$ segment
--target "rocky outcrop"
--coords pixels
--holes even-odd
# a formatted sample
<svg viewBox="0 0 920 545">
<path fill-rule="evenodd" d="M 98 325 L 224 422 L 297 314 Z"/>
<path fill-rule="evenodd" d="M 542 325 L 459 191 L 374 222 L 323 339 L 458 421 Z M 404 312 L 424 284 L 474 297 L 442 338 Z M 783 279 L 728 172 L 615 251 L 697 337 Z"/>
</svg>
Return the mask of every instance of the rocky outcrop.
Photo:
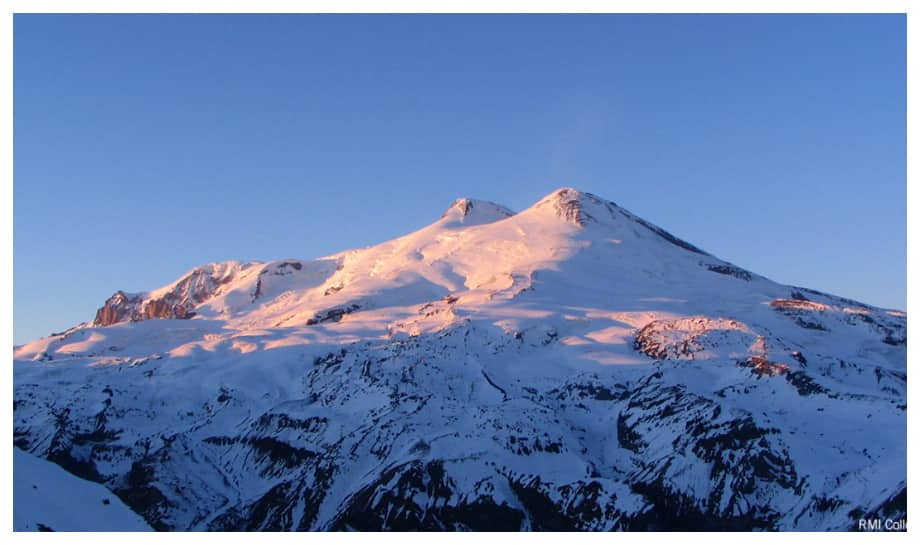
<svg viewBox="0 0 920 545">
<path fill-rule="evenodd" d="M 142 296 L 137 294 L 127 294 L 126 292 L 119 290 L 105 301 L 102 307 L 97 310 L 95 318 L 93 322 L 93 326 L 108 326 L 117 323 L 127 321 L 135 321 L 138 316 L 138 310 L 143 301 Z"/>
<path fill-rule="evenodd" d="M 705 267 L 710 271 L 719 274 L 730 276 L 746 281 L 751 281 L 753 277 L 750 272 L 730 264 L 706 264 Z"/>
<path fill-rule="evenodd" d="M 796 325 L 805 329 L 826 332 L 841 328 L 851 328 L 871 331 L 882 342 L 891 346 L 905 346 L 907 341 L 906 326 L 906 316 L 897 311 L 881 311 L 881 309 L 871 309 L 862 304 L 850 300 L 799 288 L 792 291 L 790 298 L 778 298 L 770 301 L 769 305 L 774 311 L 793 320 Z M 807 292 L 816 299 L 807 298 L 802 292 Z M 819 298 L 825 301 L 814 300 Z"/>
<path fill-rule="evenodd" d="M 240 264 L 230 262 L 213 264 L 196 268 L 167 289 L 155 294 L 129 294 L 123 291 L 118 291 L 106 301 L 102 307 L 98 309 L 92 325 L 103 327 L 123 322 L 153 319 L 187 319 L 196 315 L 194 308 L 217 294 L 220 287 L 232 281 L 241 268 Z"/>
<path fill-rule="evenodd" d="M 186 307 L 184 303 L 180 301 L 175 297 L 163 297 L 165 298 L 148 301 L 144 306 L 143 319 L 185 319 L 190 318 L 195 315 L 195 312 Z"/>
<path fill-rule="evenodd" d="M 345 315 L 352 313 L 360 309 L 360 306 L 356 304 L 352 304 L 347 306 L 329 309 L 315 314 L 314 317 L 307 320 L 306 325 L 310 326 L 330 322 L 340 322 Z"/>
<path fill-rule="evenodd" d="M 783 363 L 771 361 L 764 357 L 755 355 L 738 363 L 743 367 L 750 368 L 752 373 L 758 377 L 769 376 L 774 376 L 786 373 L 790 370 L 789 366 Z"/>
<path fill-rule="evenodd" d="M 744 354 L 753 348 L 764 345 L 763 337 L 758 335 L 748 325 L 735 320 L 700 316 L 674 320 L 656 320 L 644 326 L 638 333 L 634 341 L 634 348 L 652 358 L 660 359 L 707 359 L 712 357 L 708 349 L 734 349 Z"/>
<path fill-rule="evenodd" d="M 139 295 L 129 295 L 119 291 L 107 300 L 103 306 L 98 310 L 92 325 L 104 327 L 123 322 L 153 319 L 188 319 L 195 315 L 193 309 L 196 304 L 195 300 L 183 300 L 173 293 L 169 293 L 160 298 L 152 299 L 145 299 Z"/>
</svg>

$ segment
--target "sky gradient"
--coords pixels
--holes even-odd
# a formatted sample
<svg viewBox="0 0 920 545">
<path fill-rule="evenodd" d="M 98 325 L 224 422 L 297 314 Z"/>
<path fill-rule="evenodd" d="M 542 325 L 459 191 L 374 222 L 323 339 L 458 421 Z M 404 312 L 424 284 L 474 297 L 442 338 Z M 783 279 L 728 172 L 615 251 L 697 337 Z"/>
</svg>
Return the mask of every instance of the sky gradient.
<svg viewBox="0 0 920 545">
<path fill-rule="evenodd" d="M 116 290 L 143 291 L 165 285 L 195 266 L 213 261 L 317 257 L 399 236 L 433 222 L 457 196 L 494 200 L 519 211 L 559 186 L 571 186 L 607 198 L 717 256 L 783 283 L 806 286 L 888 308 L 906 308 L 906 20 L 904 15 L 797 15 L 411 16 L 389 15 L 18 15 L 14 17 L 14 342 L 19 344 L 91 319 L 102 302 Z"/>
</svg>

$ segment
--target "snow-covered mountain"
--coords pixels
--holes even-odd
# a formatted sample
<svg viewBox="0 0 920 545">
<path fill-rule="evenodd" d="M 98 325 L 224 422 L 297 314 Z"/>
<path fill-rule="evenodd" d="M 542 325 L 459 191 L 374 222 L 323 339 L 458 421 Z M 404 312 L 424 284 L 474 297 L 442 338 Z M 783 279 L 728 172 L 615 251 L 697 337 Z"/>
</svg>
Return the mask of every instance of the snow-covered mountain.
<svg viewBox="0 0 920 545">
<path fill-rule="evenodd" d="M 849 529 L 863 516 L 906 517 L 906 315 L 803 288 L 782 285 L 719 259 L 598 196 L 560 188 L 519 214 L 485 200 L 459 199 L 433 224 L 398 239 L 318 259 L 218 263 L 199 267 L 160 289 L 143 293 L 115 292 L 89 322 L 14 349 L 14 444 L 110 489 L 156 529 L 256 530 L 429 529 L 639 530 L 650 529 Z"/>
</svg>

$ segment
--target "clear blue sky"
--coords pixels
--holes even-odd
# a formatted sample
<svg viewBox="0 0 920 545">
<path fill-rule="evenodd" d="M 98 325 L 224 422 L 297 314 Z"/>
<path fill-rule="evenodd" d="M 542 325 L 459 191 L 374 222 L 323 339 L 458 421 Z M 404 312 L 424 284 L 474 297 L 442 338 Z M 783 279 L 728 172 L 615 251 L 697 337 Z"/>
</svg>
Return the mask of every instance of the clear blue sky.
<svg viewBox="0 0 920 545">
<path fill-rule="evenodd" d="M 803 285 L 887 307 L 906 307 L 906 18 L 902 15 L 606 16 L 16 15 L 14 21 L 14 339 L 18 344 L 92 318 L 97 307 L 115 290 L 140 291 L 164 285 L 199 263 L 231 259 L 309 258 L 384 241 L 432 222 L 458 196 L 482 197 L 520 210 L 558 186 L 568 185 L 606 197 L 721 257 L 782 282 Z"/>
</svg>

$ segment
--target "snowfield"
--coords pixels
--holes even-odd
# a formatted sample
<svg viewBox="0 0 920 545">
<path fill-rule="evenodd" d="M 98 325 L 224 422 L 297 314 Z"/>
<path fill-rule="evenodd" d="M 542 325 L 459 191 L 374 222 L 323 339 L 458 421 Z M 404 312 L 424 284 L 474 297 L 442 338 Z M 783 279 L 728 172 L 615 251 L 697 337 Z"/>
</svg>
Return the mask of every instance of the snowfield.
<svg viewBox="0 0 920 545">
<path fill-rule="evenodd" d="M 851 530 L 861 516 L 906 517 L 906 315 L 803 288 L 782 285 L 719 259 L 600 197 L 561 188 L 520 213 L 486 201 L 459 199 L 433 224 L 399 239 L 318 259 L 214 263 L 198 268 L 153 292 L 114 294 L 89 322 L 14 349 L 14 444 L 108 489 L 158 530 L 605 530 L 706 529 Z"/>
<path fill-rule="evenodd" d="M 113 494 L 103 486 L 80 479 L 56 465 L 14 448 L 14 531 L 152 531 L 142 518 L 127 507 Z"/>
</svg>

